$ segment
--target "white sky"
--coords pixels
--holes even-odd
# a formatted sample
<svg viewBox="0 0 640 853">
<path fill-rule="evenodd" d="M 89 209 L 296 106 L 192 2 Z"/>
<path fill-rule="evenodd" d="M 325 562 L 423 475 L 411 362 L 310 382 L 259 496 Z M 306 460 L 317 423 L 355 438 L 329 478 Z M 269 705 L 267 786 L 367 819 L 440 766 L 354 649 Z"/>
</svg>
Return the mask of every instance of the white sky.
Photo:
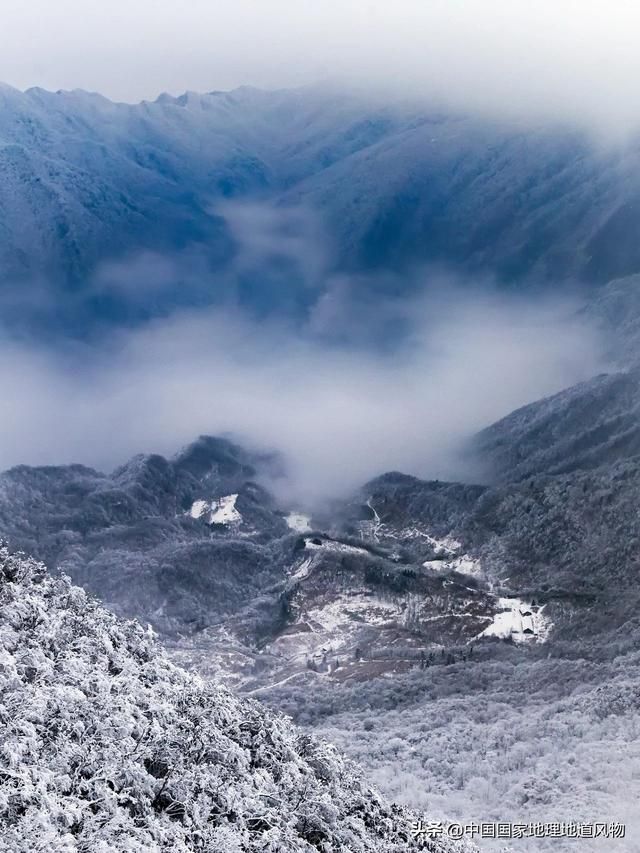
<svg viewBox="0 0 640 853">
<path fill-rule="evenodd" d="M 333 75 L 407 94 L 441 98 L 457 107 L 573 119 L 627 130 L 640 117 L 640 3 L 634 0 L 392 0 L 167 0 L 2 0 L 0 31 L 0 79 L 21 89 L 36 84 L 52 89 L 82 87 L 125 101 L 154 97 L 162 91 L 207 90 L 246 84 L 268 87 L 303 83 Z"/>
</svg>

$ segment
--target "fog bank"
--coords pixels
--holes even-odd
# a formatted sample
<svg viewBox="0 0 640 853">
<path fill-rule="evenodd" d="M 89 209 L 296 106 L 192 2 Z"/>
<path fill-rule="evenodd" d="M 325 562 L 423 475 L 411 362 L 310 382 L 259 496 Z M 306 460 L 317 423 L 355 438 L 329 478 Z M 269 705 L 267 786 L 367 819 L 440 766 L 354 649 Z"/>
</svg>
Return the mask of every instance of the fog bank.
<svg viewBox="0 0 640 853">
<path fill-rule="evenodd" d="M 425 477 L 474 479 L 457 456 L 461 443 L 474 432 L 517 407 L 595 374 L 602 367 L 599 341 L 592 327 L 577 318 L 572 302 L 470 293 L 468 289 L 434 292 L 394 307 L 406 323 L 407 335 L 390 351 L 350 345 L 315 334 L 313 314 L 305 324 L 272 320 L 259 322 L 231 309 L 183 312 L 132 331 L 117 332 L 97 343 L 49 351 L 35 344 L 5 340 L 0 346 L 0 391 L 6 403 L 0 425 L 0 466 L 78 462 L 109 470 L 137 452 L 173 453 L 200 434 L 230 434 L 249 445 L 283 452 L 289 476 L 278 488 L 296 500 L 309 501 L 355 487 L 367 479 L 392 468 Z"/>
</svg>

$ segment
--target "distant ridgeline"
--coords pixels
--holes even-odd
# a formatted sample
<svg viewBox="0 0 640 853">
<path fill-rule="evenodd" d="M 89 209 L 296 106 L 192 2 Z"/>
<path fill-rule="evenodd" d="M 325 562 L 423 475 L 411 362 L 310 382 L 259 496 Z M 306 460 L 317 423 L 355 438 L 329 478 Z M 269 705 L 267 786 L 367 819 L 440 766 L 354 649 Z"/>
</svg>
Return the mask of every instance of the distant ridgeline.
<svg viewBox="0 0 640 853">
<path fill-rule="evenodd" d="M 391 295 L 416 286 L 411 276 L 393 276 L 426 264 L 487 276 L 512 287 L 568 281 L 599 284 L 640 271 L 640 246 L 637 210 L 640 199 L 640 155 L 633 145 L 626 152 L 597 152 L 578 134 L 432 114 L 407 105 L 383 106 L 319 88 L 267 92 L 249 88 L 198 95 L 193 93 L 128 106 L 82 91 L 50 93 L 38 88 L 22 93 L 5 85 L 0 88 L 0 308 L 11 321 L 77 332 L 91 329 L 93 322 L 127 324 L 183 306 L 233 300 L 254 311 L 304 311 L 325 289 L 327 271 L 376 272 L 374 287 Z M 225 209 L 228 200 L 265 204 L 272 218 Z"/>
</svg>

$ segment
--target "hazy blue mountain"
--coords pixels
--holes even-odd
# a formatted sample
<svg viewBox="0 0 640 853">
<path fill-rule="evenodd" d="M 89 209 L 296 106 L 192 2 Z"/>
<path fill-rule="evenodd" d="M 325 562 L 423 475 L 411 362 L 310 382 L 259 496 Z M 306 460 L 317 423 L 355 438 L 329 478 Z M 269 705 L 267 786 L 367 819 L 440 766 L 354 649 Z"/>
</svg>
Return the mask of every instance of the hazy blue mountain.
<svg viewBox="0 0 640 853">
<path fill-rule="evenodd" d="M 608 345 L 608 356 L 613 364 L 623 368 L 636 367 L 640 360 L 640 276 L 633 275 L 618 279 L 614 279 L 596 293 L 583 310 L 583 314 L 600 328 Z"/>
<path fill-rule="evenodd" d="M 483 122 L 462 116 L 446 116 L 408 105 L 385 106 L 372 100 L 318 88 L 269 92 L 246 88 L 230 92 L 168 96 L 134 105 L 113 103 L 98 95 L 79 91 L 51 93 L 35 88 L 22 93 L 5 86 L 0 89 L 0 276 L 5 316 L 25 323 L 34 319 L 78 330 L 100 317 L 102 322 L 131 322 L 182 304 L 199 304 L 229 298 L 229 272 L 240 247 L 218 204 L 229 198 L 314 210 L 325 225 L 330 267 L 355 271 L 406 271 L 426 262 L 493 275 L 506 284 L 572 280 L 600 283 L 640 271 L 636 209 L 640 198 L 637 149 L 598 151 L 576 132 Z M 251 271 L 233 279 L 239 301 L 264 309 L 300 310 L 323 291 L 322 276 L 293 305 L 286 282 L 292 275 L 273 249 L 274 282 L 268 289 L 257 287 Z M 104 263 L 147 257 L 149 252 L 172 258 L 175 266 L 169 273 L 152 265 L 129 268 L 124 289 L 105 289 Z M 377 284 L 394 293 L 410 287 L 411 276 Z"/>
<path fill-rule="evenodd" d="M 80 91 L 51 93 L 35 88 L 22 93 L 8 87 L 1 87 L 2 109 L 0 119 L 3 231 L 2 252 L 3 278 L 26 274 L 59 277 L 73 281 L 86 275 L 99 260 L 142 249 L 177 249 L 193 243 L 206 248 L 213 262 L 220 262 L 229 249 L 228 236 L 210 208 L 217 198 L 262 192 L 273 193 L 376 139 L 380 131 L 361 119 L 367 108 L 347 98 L 290 92 L 267 93 L 246 88 L 229 93 L 193 94 L 174 98 L 166 95 L 137 105 L 115 104 L 100 96 Z"/>
<path fill-rule="evenodd" d="M 339 161 L 302 182 L 290 195 L 328 212 L 330 219 L 341 223 L 338 238 L 345 263 L 370 268 L 386 267 L 404 269 L 423 260 L 493 274 L 506 283 L 522 280 L 576 279 L 600 282 L 634 271 L 638 265 L 636 250 L 636 218 L 628 207 L 639 192 L 636 151 L 621 156 L 594 151 L 579 134 L 482 122 L 464 117 L 425 116 L 419 121 Z"/>
</svg>

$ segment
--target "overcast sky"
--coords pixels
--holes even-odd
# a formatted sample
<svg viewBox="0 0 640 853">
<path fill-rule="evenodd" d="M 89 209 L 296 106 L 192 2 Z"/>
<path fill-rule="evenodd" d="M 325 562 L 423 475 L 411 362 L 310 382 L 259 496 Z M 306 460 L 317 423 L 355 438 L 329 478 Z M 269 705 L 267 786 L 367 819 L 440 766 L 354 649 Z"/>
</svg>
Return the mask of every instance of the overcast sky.
<svg viewBox="0 0 640 853">
<path fill-rule="evenodd" d="M 635 123 L 640 112 L 640 4 L 635 0 L 392 0 L 142 0 L 3 0 L 0 36 L 0 80 L 22 88 L 37 84 L 51 89 L 83 87 L 126 101 L 155 97 L 160 91 L 209 90 L 247 84 L 267 87 L 301 84 L 334 75 L 407 94 L 441 98 L 457 107 L 577 120 L 597 126 L 608 124 L 623 130 Z"/>
</svg>

